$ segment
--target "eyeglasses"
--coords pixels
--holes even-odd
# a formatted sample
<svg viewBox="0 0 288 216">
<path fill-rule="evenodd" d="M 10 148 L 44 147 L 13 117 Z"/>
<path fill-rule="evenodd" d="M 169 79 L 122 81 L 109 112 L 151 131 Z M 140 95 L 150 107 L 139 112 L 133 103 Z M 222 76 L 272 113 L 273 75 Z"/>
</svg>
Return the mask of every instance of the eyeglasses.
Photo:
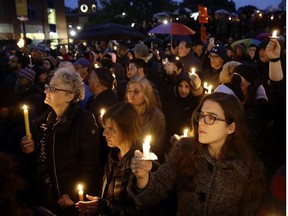
<svg viewBox="0 0 288 216">
<path fill-rule="evenodd" d="M 202 118 L 204 119 L 204 123 L 208 125 L 212 125 L 214 124 L 216 120 L 226 122 L 226 120 L 225 119 L 221 119 L 214 117 L 216 116 L 208 115 L 210 114 L 204 115 L 203 113 L 199 112 L 197 112 L 195 116 L 195 120 L 199 122 Z"/>
<path fill-rule="evenodd" d="M 68 90 L 60 89 L 53 86 L 51 86 L 47 84 L 45 84 L 45 90 L 49 90 L 51 93 L 55 93 L 57 91 L 61 91 L 70 93 L 74 93 L 72 91 Z"/>
</svg>

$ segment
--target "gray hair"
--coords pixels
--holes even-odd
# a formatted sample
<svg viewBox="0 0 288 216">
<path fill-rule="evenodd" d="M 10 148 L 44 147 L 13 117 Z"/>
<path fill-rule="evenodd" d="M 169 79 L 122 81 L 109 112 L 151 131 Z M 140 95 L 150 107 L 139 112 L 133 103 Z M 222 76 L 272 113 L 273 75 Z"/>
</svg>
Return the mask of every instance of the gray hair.
<svg viewBox="0 0 288 216">
<path fill-rule="evenodd" d="M 60 68 L 56 70 L 53 77 L 60 80 L 64 83 L 71 87 L 70 88 L 70 89 L 74 95 L 74 99 L 70 102 L 74 103 L 84 99 L 85 91 L 84 86 L 84 82 L 83 84 L 82 79 L 79 74 L 72 71 L 67 68 Z"/>
</svg>

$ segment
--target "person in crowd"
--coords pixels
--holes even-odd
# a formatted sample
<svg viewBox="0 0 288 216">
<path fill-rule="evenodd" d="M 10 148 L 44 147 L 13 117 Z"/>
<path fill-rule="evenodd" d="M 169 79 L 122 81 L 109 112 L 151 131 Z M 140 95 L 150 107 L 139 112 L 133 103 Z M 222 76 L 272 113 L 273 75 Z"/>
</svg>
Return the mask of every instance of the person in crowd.
<svg viewBox="0 0 288 216">
<path fill-rule="evenodd" d="M 139 43 L 135 45 L 135 46 L 133 49 L 135 56 L 135 58 L 140 58 L 144 60 L 147 64 L 147 73 L 145 74 L 147 79 L 154 83 L 158 90 L 160 90 L 163 84 L 164 80 L 164 74 L 163 69 L 161 63 L 157 62 L 158 61 L 154 59 L 153 54 L 154 53 L 150 53 L 148 48 L 145 44 Z"/>
<path fill-rule="evenodd" d="M 15 54 L 10 56 L 9 58 L 8 65 L 8 69 L 7 73 L 4 74 L 2 78 L 1 76 L 0 83 L 0 85 L 5 85 L 9 87 L 14 89 L 16 85 L 17 75 L 18 71 L 24 68 L 28 65 L 28 58 L 26 58 L 22 52 L 18 51 Z"/>
<path fill-rule="evenodd" d="M 56 65 L 56 61 L 54 57 L 52 56 L 47 56 L 43 58 L 42 59 L 42 67 L 43 67 L 48 70 L 51 71 L 53 71 L 55 69 Z"/>
<path fill-rule="evenodd" d="M 125 93 L 127 82 L 125 75 L 125 69 L 121 64 L 117 62 L 113 62 L 112 59 L 111 55 L 107 54 L 105 54 L 103 58 L 99 62 L 101 66 L 101 67 L 105 67 L 109 69 L 111 72 L 114 78 L 113 86 L 113 90 L 116 91 L 117 94 L 120 99 L 123 99 L 125 95 Z"/>
<path fill-rule="evenodd" d="M 203 49 L 204 45 L 203 41 L 199 40 L 201 39 L 196 39 L 192 44 L 192 49 L 195 57 L 201 62 L 202 62 L 203 54 L 204 56 L 204 51 Z"/>
<path fill-rule="evenodd" d="M 210 50 L 209 54 L 210 64 L 210 65 L 207 69 L 200 74 L 199 75 L 202 81 L 202 83 L 206 82 L 209 84 L 211 84 L 213 89 L 215 89 L 219 84 L 219 75 L 222 70 L 223 65 L 226 63 L 227 54 L 227 50 L 226 49 L 223 45 L 217 44 Z"/>
<path fill-rule="evenodd" d="M 171 146 L 167 146 L 170 141 L 170 137 L 176 134 L 183 134 L 184 129 L 191 130 L 190 123 L 191 117 L 194 110 L 197 106 L 203 93 L 203 89 L 201 85 L 201 81 L 199 77 L 198 77 L 199 81 L 196 86 L 193 78 L 190 79 L 189 75 L 183 72 L 177 79 L 176 84 L 174 90 L 175 97 L 170 98 L 166 103 L 163 103 L 163 112 L 165 116 L 166 122 L 166 137 L 165 152 L 169 152 Z M 192 76 L 196 76 L 198 75 L 190 75 Z"/>
<path fill-rule="evenodd" d="M 230 83 L 232 78 L 233 72 L 235 67 L 241 64 L 240 62 L 236 61 L 228 61 L 230 62 L 226 62 L 223 66 L 221 71 L 219 75 L 219 84 Z"/>
<path fill-rule="evenodd" d="M 132 168 L 135 178 L 132 178 L 128 188 L 129 193 L 141 207 L 148 207 L 153 204 L 164 198 L 169 191 L 176 187 L 178 194 L 177 211 L 177 215 L 238 215 L 255 215 L 262 201 L 265 192 L 266 182 L 263 172 L 263 166 L 251 147 L 251 135 L 242 105 L 237 97 L 223 93 L 215 92 L 204 97 L 194 112 L 192 118 L 193 137 L 183 138 L 176 142 L 173 150 L 170 154 L 166 162 L 162 165 L 154 173 L 149 173 L 151 166 L 151 161 L 146 161 L 140 160 L 143 155 L 139 150 L 135 151 L 135 156 L 132 161 Z M 157 190 L 157 196 L 154 195 Z"/>
<path fill-rule="evenodd" d="M 103 117 L 104 130 L 103 135 L 105 136 L 108 145 L 111 149 L 105 169 L 102 186 L 102 196 L 97 196 L 85 195 L 89 201 L 79 201 L 76 205 L 80 212 L 84 213 L 88 213 L 88 215 L 124 215 L 131 216 L 142 215 L 135 201 L 130 196 L 127 191 L 127 187 L 132 174 L 131 167 L 131 159 L 133 158 L 135 150 L 141 148 L 142 135 L 140 119 L 136 110 L 132 104 L 123 102 L 120 102 L 110 107 L 105 113 Z"/>
<path fill-rule="evenodd" d="M 84 57 L 81 57 L 78 59 L 73 63 L 75 67 L 77 73 L 79 73 L 82 79 L 85 84 L 88 84 L 88 80 L 90 75 L 93 70 L 93 66 L 91 62 L 89 61 Z"/>
<path fill-rule="evenodd" d="M 248 49 L 248 51 L 246 57 L 246 62 L 249 63 L 257 63 L 256 56 L 257 45 L 256 45 L 252 43 L 253 44 L 249 44 Z"/>
<path fill-rule="evenodd" d="M 202 72 L 202 70 L 201 61 L 197 59 L 193 53 L 192 49 L 192 45 L 191 41 L 183 40 L 179 42 L 178 49 L 178 54 L 182 63 L 183 66 L 183 70 L 188 73 L 189 72 L 190 72 L 192 68 L 195 68 L 196 73 Z"/>
<path fill-rule="evenodd" d="M 59 67 L 60 68 L 67 68 L 72 72 L 79 73 L 81 77 L 84 84 L 85 93 L 84 96 L 83 100 L 80 103 L 81 107 L 85 107 L 85 106 L 88 101 L 88 100 L 92 94 L 90 90 L 89 91 L 88 82 L 89 74 L 91 73 L 92 69 L 90 68 L 91 66 L 91 64 L 86 58 L 82 57 L 72 64 L 72 63 L 68 61 L 64 61 L 60 62 Z M 83 69 L 81 65 L 85 65 L 83 67 Z M 89 70 L 88 68 L 89 66 Z"/>
<path fill-rule="evenodd" d="M 139 58 L 136 58 L 129 61 L 128 68 L 126 72 L 126 76 L 128 79 L 129 80 L 135 77 L 145 77 L 145 75 L 147 72 L 147 64 L 143 59 Z"/>
<path fill-rule="evenodd" d="M 35 76 L 36 74 L 34 70 L 30 68 L 26 67 L 25 68 L 18 71 L 17 76 L 15 91 L 18 97 L 19 101 L 19 103 L 28 105 L 29 108 L 31 112 L 31 115 L 35 117 L 39 115 L 43 112 L 45 108 L 44 99 L 44 93 L 42 89 L 37 85 L 35 83 Z"/>
<path fill-rule="evenodd" d="M 234 60 L 242 63 L 246 62 L 246 48 L 244 44 L 236 44 L 233 48 L 234 52 L 233 50 L 234 56 Z"/>
<path fill-rule="evenodd" d="M 104 67 L 95 69 L 91 74 L 89 78 L 89 88 L 93 95 L 89 99 L 85 107 L 89 111 L 95 116 L 97 123 L 99 127 L 100 134 L 103 134 L 102 119 L 101 114 L 101 110 L 107 110 L 111 106 L 120 101 L 116 93 L 112 89 L 113 81 L 114 79 L 110 70 Z M 100 156 L 101 166 L 104 167 L 107 161 L 107 157 L 110 150 L 106 142 L 105 137 L 100 135 L 100 149 L 101 153 Z"/>
<path fill-rule="evenodd" d="M 233 73 L 239 75 L 241 78 L 241 82 L 240 86 L 244 96 L 244 99 L 242 103 L 248 119 L 252 130 L 254 134 L 255 140 L 259 140 L 258 141 L 260 146 L 264 141 L 263 139 L 267 125 L 271 119 L 269 109 L 269 103 L 267 95 L 264 88 L 259 81 L 259 73 L 256 66 L 249 64 L 245 63 L 239 65 L 235 67 Z M 259 146 L 261 152 L 264 147 Z"/>
<path fill-rule="evenodd" d="M 21 143 L 22 150 L 26 155 L 27 159 L 34 157 L 35 177 L 35 182 L 32 186 L 36 192 L 35 197 L 37 197 L 36 203 L 47 208 L 57 215 L 79 215 L 74 205 L 78 200 L 78 195 L 76 191 L 77 185 L 81 183 L 85 184 L 85 192 L 96 194 L 100 194 L 100 186 L 101 177 L 99 174 L 100 165 L 99 154 L 99 129 L 92 114 L 82 109 L 79 105 L 79 100 L 82 100 L 84 96 L 84 87 L 80 75 L 76 73 L 72 73 L 67 69 L 58 69 L 55 73 L 45 91 L 46 96 L 45 101 L 51 108 L 35 119 L 35 124 L 37 132 L 31 136 L 27 135 L 22 138 Z"/>
<path fill-rule="evenodd" d="M 141 128 L 144 136 L 148 135 L 152 135 L 151 145 L 151 149 L 158 157 L 161 162 L 163 158 L 164 149 L 165 133 L 166 127 L 165 118 L 163 112 L 161 111 L 160 104 L 161 103 L 156 96 L 152 86 L 151 87 L 150 81 L 144 78 L 135 77 L 128 82 L 126 91 L 125 100 L 132 104 L 136 109 L 140 117 L 141 121 Z"/>
<path fill-rule="evenodd" d="M 263 157 L 269 162 L 265 165 L 271 170 L 270 174 L 273 175 L 275 172 L 275 170 L 286 162 L 286 127 L 286 114 L 287 110 L 286 106 L 286 84 L 285 65 L 285 61 L 282 57 L 283 51 L 279 42 L 277 39 L 271 39 L 267 45 L 266 49 L 266 53 L 269 58 L 269 70 L 270 90 L 267 94 L 269 95 L 269 101 L 271 109 L 270 113 L 272 120 L 270 125 L 269 123 L 269 133 L 267 139 Z M 277 146 L 277 148 L 274 147 Z"/>
</svg>

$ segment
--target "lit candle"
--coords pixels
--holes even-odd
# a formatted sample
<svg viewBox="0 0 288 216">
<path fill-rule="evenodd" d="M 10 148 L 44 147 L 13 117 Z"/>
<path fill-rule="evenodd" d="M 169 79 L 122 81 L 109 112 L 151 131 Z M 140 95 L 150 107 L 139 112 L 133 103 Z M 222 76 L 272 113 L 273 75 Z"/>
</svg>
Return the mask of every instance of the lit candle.
<svg viewBox="0 0 288 216">
<path fill-rule="evenodd" d="M 96 69 L 100 67 L 99 66 L 96 62 L 94 65 Z"/>
<path fill-rule="evenodd" d="M 32 58 L 30 54 L 29 57 L 29 64 L 32 65 Z"/>
<path fill-rule="evenodd" d="M 193 66 L 190 73 L 189 71 L 189 75 L 191 76 L 197 74 L 195 72 L 195 68 Z"/>
<path fill-rule="evenodd" d="M 183 137 L 188 137 L 188 135 L 189 129 L 185 128 L 187 129 L 184 129 L 183 133 Z"/>
<path fill-rule="evenodd" d="M 146 136 L 145 140 L 142 146 L 143 150 L 144 158 L 149 158 L 150 152 L 150 148 L 151 136 L 149 135 L 147 136 Z"/>
<path fill-rule="evenodd" d="M 80 184 L 78 184 L 78 189 L 79 201 L 83 201 L 84 199 L 83 186 Z"/>
<path fill-rule="evenodd" d="M 206 89 L 208 89 L 208 83 L 206 82 L 205 81 L 203 87 Z"/>
<path fill-rule="evenodd" d="M 30 128 L 29 123 L 29 119 L 28 108 L 25 104 L 23 107 L 24 112 L 23 110 L 24 116 L 24 120 L 25 126 L 26 136 L 28 136 L 28 138 L 31 138 Z"/>
<path fill-rule="evenodd" d="M 279 38 L 277 35 L 277 30 L 275 30 L 272 32 L 272 36 L 269 38 L 276 38 L 274 39 Z"/>
<path fill-rule="evenodd" d="M 102 119 L 106 111 L 105 109 L 101 109 L 100 112 L 100 118 Z"/>
<path fill-rule="evenodd" d="M 175 58 L 178 62 L 179 58 L 177 55 Z"/>
<path fill-rule="evenodd" d="M 208 87 L 208 91 L 207 94 L 211 94 L 212 92 L 212 86 L 211 83 Z"/>
</svg>

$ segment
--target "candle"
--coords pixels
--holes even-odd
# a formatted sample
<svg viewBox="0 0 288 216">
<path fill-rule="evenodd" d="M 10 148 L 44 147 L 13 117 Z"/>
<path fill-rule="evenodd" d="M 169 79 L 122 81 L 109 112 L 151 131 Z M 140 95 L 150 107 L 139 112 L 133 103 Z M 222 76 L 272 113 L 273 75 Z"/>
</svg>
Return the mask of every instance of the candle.
<svg viewBox="0 0 288 216">
<path fill-rule="evenodd" d="M 272 38 L 277 38 L 277 31 L 275 29 L 272 34 Z"/>
<path fill-rule="evenodd" d="M 102 119 L 106 111 L 105 109 L 101 109 L 100 112 L 100 118 Z"/>
<path fill-rule="evenodd" d="M 165 58 L 164 64 L 167 64 L 168 62 L 168 58 Z"/>
<path fill-rule="evenodd" d="M 30 54 L 29 57 L 29 64 L 32 65 L 32 59 Z"/>
<path fill-rule="evenodd" d="M 185 128 L 187 129 L 184 129 L 183 133 L 183 137 L 188 137 L 188 135 L 189 129 Z"/>
<path fill-rule="evenodd" d="M 79 201 L 83 201 L 84 199 L 83 186 L 80 184 L 78 184 L 78 189 Z"/>
<path fill-rule="evenodd" d="M 24 120 L 25 126 L 26 136 L 28 136 L 28 138 L 31 138 L 30 128 L 29 123 L 29 119 L 28 108 L 25 104 L 23 107 L 24 112 L 23 110 L 24 116 Z"/>
<path fill-rule="evenodd" d="M 147 136 L 146 136 L 145 140 L 142 146 L 143 150 L 144 158 L 149 158 L 150 152 L 150 148 L 151 136 L 149 135 Z"/>
<path fill-rule="evenodd" d="M 175 58 L 178 62 L 179 58 L 177 55 Z"/>
<path fill-rule="evenodd" d="M 211 94 L 212 92 L 212 86 L 211 83 L 208 87 L 208 92 L 206 93 Z"/>
<path fill-rule="evenodd" d="M 96 62 L 94 65 L 96 69 L 100 67 L 99 66 Z"/>
<path fill-rule="evenodd" d="M 206 89 L 208 89 L 208 85 L 207 82 L 204 82 L 203 88 L 204 87 Z"/>
<path fill-rule="evenodd" d="M 191 72 L 189 72 L 190 78 L 191 76 L 197 74 L 195 72 L 195 68 L 193 66 L 191 69 Z"/>
</svg>

